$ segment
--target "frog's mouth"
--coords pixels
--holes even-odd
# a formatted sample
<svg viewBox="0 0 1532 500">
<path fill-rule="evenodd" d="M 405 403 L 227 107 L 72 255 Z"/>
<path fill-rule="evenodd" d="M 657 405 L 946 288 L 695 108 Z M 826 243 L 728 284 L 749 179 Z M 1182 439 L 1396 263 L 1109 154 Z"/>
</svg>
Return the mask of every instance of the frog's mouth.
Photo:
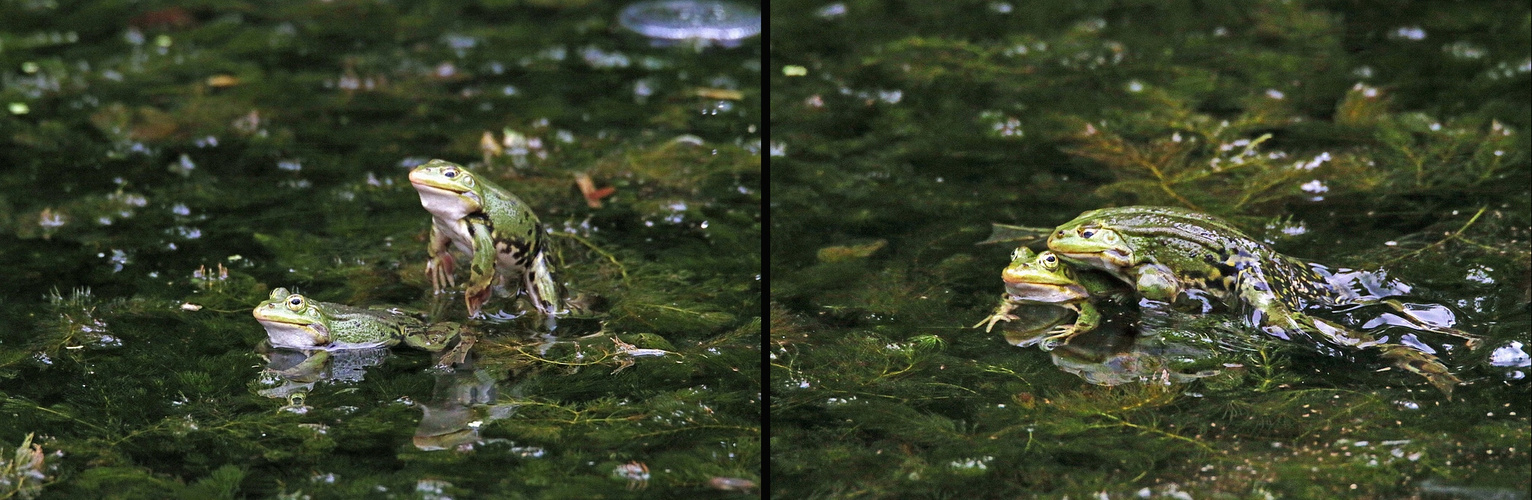
<svg viewBox="0 0 1532 500">
<path fill-rule="evenodd" d="M 469 191 L 461 192 L 453 190 L 416 182 L 412 180 L 413 185 L 419 194 L 422 206 L 432 213 L 449 220 L 457 220 L 467 215 L 481 210 L 482 202 L 476 193 Z"/>
<path fill-rule="evenodd" d="M 1088 293 L 1083 286 L 1078 284 L 1060 285 L 1052 285 L 1028 283 L 1006 283 L 1006 288 L 1011 300 L 1021 302 L 1058 303 L 1065 303 L 1080 300 L 1088 297 Z"/>
<path fill-rule="evenodd" d="M 1112 271 L 1129 267 L 1133 265 L 1131 252 L 1115 248 L 1109 248 L 1092 252 L 1054 252 L 1067 258 L 1082 262 L 1102 270 Z"/>
<path fill-rule="evenodd" d="M 276 347 L 297 348 L 312 348 L 325 345 L 330 343 L 330 337 L 327 329 L 324 325 L 317 323 L 290 323 L 258 318 L 258 320 L 266 330 L 271 344 Z"/>
</svg>

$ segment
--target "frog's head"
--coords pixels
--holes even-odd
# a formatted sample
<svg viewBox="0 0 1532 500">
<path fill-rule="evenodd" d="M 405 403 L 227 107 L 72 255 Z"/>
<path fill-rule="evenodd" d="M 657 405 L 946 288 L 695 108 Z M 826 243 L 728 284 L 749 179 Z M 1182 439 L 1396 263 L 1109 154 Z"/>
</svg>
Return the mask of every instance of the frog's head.
<svg viewBox="0 0 1532 500">
<path fill-rule="evenodd" d="M 1051 251 L 1036 253 L 1025 247 L 1020 247 L 1013 254 L 1013 261 L 1001 274 L 1008 292 L 1014 300 L 1038 302 L 1058 303 L 1067 302 L 1088 298 L 1089 294 L 1085 287 L 1078 282 L 1073 269 L 1063 262 Z"/>
<path fill-rule="evenodd" d="M 286 288 L 275 288 L 268 299 L 254 309 L 253 316 L 266 329 L 271 345 L 278 347 L 301 348 L 311 348 L 325 345 L 331 342 L 329 322 L 330 316 L 324 309 L 323 303 L 310 301 L 301 295 L 289 292 Z"/>
<path fill-rule="evenodd" d="M 483 183 L 473 174 L 459 165 L 439 159 L 434 159 L 415 168 L 409 175 L 409 179 L 419 194 L 423 207 L 439 218 L 454 220 L 462 219 L 466 215 L 481 211 L 483 204 Z"/>
<path fill-rule="evenodd" d="M 1089 219 L 1090 211 L 1086 214 L 1057 228 L 1047 242 L 1048 248 L 1065 259 L 1111 272 L 1117 272 L 1136 264 L 1133 249 L 1119 232 L 1098 222 Z"/>
</svg>

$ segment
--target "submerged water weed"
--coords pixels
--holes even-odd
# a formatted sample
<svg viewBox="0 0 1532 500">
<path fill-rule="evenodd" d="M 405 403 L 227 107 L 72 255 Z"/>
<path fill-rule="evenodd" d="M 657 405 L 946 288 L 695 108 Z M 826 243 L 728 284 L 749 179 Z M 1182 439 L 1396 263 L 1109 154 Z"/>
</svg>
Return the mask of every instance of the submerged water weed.
<svg viewBox="0 0 1532 500">
<path fill-rule="evenodd" d="M 1498 121 L 1466 119 L 1445 123 L 1420 113 L 1389 113 L 1381 90 L 1359 84 L 1340 101 L 1333 126 L 1307 122 L 1302 115 L 1280 106 L 1251 107 L 1233 120 L 1193 111 L 1188 103 L 1163 92 L 1150 91 L 1158 108 L 1115 116 L 1096 124 L 1074 121 L 1074 145 L 1066 151 L 1108 167 L 1116 179 L 1097 188 L 1098 193 L 1131 204 L 1177 205 L 1220 213 L 1240 213 L 1272 203 L 1359 195 L 1444 194 L 1457 190 L 1472 189 L 1507 178 L 1525 161 L 1526 133 L 1516 133 Z M 1319 151 L 1288 151 L 1272 145 L 1272 141 L 1294 136 L 1325 134 L 1337 142 L 1332 149 Z M 1116 131 L 1118 122 L 1128 131 Z"/>
</svg>

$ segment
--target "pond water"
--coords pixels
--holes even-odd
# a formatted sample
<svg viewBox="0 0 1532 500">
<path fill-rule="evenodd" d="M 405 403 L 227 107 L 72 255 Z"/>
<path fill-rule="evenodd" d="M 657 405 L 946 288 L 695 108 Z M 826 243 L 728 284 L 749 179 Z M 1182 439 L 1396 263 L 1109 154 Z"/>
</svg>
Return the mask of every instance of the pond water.
<svg viewBox="0 0 1532 500">
<path fill-rule="evenodd" d="M 790 498 L 1529 498 L 1532 437 L 1528 373 L 1532 207 L 1529 132 L 1532 119 L 1532 17 L 1526 5 L 1503 2 L 1409 5 L 1380 2 L 1290 2 L 1191 3 L 786 1 L 771 4 L 771 295 L 770 362 L 773 493 Z M 1028 339 L 1000 326 L 990 333 L 971 327 L 994 311 L 1014 242 L 982 245 L 996 223 L 1048 231 L 1087 210 L 1122 205 L 1176 206 L 1216 214 L 1285 254 L 1318 262 L 1362 289 L 1404 294 L 1404 308 L 1486 338 L 1478 350 L 1437 348 L 1447 368 L 1463 380 L 1448 398 L 1420 377 L 1389 365 L 1378 354 L 1274 340 L 1223 313 L 1146 315 L 1138 326 L 1136 301 L 1104 314 L 1102 334 L 1156 333 L 1109 362 L 1011 345 Z M 1329 312 L 1336 321 L 1430 349 L 1400 315 L 1372 306 Z M 1061 321 L 1044 313 L 1037 325 Z"/>
<path fill-rule="evenodd" d="M 622 4 L 597 2 L 282 2 L 254 5 L 216 1 L 181 7 L 137 3 L 28 1 L 0 4 L 0 158 L 0 368 L 0 498 L 521 498 L 732 497 L 758 493 L 762 475 L 761 254 L 763 116 L 760 38 L 736 40 L 732 47 L 660 46 L 618 24 Z M 546 227 L 550 261 L 576 308 L 550 331 L 514 292 L 491 297 L 483 318 L 468 318 L 462 291 L 469 262 L 459 254 L 458 287 L 435 295 L 426 268 L 430 216 L 406 176 L 433 157 L 459 163 L 521 197 Z M 463 323 L 477 341 L 444 369 L 437 354 L 409 348 L 307 352 L 261 347 L 266 334 L 250 312 L 279 286 L 324 303 L 401 308 L 432 324 Z"/>
</svg>

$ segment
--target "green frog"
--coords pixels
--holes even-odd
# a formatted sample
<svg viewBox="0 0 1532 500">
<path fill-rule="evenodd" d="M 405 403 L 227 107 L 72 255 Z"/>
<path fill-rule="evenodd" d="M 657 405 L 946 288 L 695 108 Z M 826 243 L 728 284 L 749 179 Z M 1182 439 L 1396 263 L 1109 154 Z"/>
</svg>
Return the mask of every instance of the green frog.
<svg viewBox="0 0 1532 500">
<path fill-rule="evenodd" d="M 992 314 L 972 328 L 983 326 L 988 333 L 997 322 L 1015 320 L 1014 309 L 1023 305 L 1054 305 L 1073 311 L 1077 317 L 1073 323 L 1055 326 L 1044 335 L 1017 343 L 1023 348 L 1041 342 L 1041 348 L 1048 351 L 1078 335 L 1092 330 L 1099 324 L 1101 316 L 1092 299 L 1120 288 L 1113 282 L 1101 279 L 1094 274 L 1081 274 L 1050 251 L 1037 253 L 1026 247 L 1020 247 L 1013 252 L 1011 264 L 1003 270 L 1002 277 L 1007 293 L 1002 294 L 1000 304 Z"/>
<path fill-rule="evenodd" d="M 461 338 L 455 351 L 465 350 L 472 340 L 461 334 L 461 327 L 453 323 L 443 323 L 427 326 L 424 322 L 397 309 L 363 308 L 312 300 L 283 288 L 275 288 L 267 299 L 253 310 L 253 316 L 266 329 L 270 344 L 275 347 L 305 350 L 347 350 L 389 347 L 400 343 L 433 352 L 440 352 Z"/>
<path fill-rule="evenodd" d="M 1266 244 L 1248 236 L 1225 221 L 1203 213 L 1171 207 L 1130 206 L 1089 211 L 1055 229 L 1047 243 L 1049 249 L 1068 262 L 1108 272 L 1133 286 L 1144 298 L 1168 303 L 1188 298 L 1202 305 L 1206 313 L 1215 302 L 1243 312 L 1245 321 L 1269 335 L 1288 341 L 1304 341 L 1333 354 L 1334 350 L 1312 342 L 1316 339 L 1330 346 L 1352 349 L 1378 348 L 1384 357 L 1402 368 L 1422 376 L 1450 397 L 1452 387 L 1461 382 L 1432 354 L 1400 344 L 1390 343 L 1303 312 L 1309 308 L 1364 304 L 1348 287 L 1332 282 L 1326 268 L 1280 254 Z M 1481 337 L 1419 320 L 1395 301 L 1382 301 L 1397 309 L 1421 329 L 1466 339 L 1468 347 L 1474 347 Z"/>
<path fill-rule="evenodd" d="M 432 225 L 428 247 L 427 273 L 436 292 L 440 293 L 445 286 L 455 285 L 454 271 L 455 261 L 450 252 L 449 244 L 468 257 L 470 273 L 466 286 L 465 295 L 469 317 L 479 317 L 482 305 L 490 298 L 493 286 L 505 287 L 519 279 L 519 291 L 527 295 L 534 308 L 544 316 L 550 331 L 555 325 L 555 316 L 562 314 L 561 287 L 554 276 L 550 260 L 549 244 L 543 226 L 530 207 L 513 194 L 457 164 L 436 159 L 416 167 L 408 177 L 418 193 L 423 207 L 432 214 Z"/>
</svg>

